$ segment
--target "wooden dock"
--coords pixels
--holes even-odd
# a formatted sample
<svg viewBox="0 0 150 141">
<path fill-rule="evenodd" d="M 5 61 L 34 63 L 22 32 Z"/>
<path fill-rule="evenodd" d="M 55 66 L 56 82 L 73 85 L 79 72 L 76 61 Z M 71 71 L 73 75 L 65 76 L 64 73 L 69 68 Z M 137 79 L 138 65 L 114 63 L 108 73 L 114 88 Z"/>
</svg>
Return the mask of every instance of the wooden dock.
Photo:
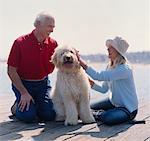
<svg viewBox="0 0 150 141">
<path fill-rule="evenodd" d="M 64 126 L 63 122 L 49 122 L 45 124 L 43 123 L 39 124 L 33 123 L 35 124 L 26 124 L 21 122 L 16 119 L 10 119 L 9 116 L 11 115 L 10 110 L 11 105 L 12 105 L 15 98 L 13 94 L 4 94 L 0 95 L 0 141 L 54 141 L 52 140 L 61 141 L 150 141 L 150 97 L 148 97 L 144 99 L 140 99 L 138 116 L 137 114 L 136 120 L 145 120 L 147 124 L 137 124 L 133 125 L 129 124 L 124 124 L 113 126 L 107 126 L 99 122 L 97 123 L 84 125 L 80 123 L 76 126 Z"/>
</svg>

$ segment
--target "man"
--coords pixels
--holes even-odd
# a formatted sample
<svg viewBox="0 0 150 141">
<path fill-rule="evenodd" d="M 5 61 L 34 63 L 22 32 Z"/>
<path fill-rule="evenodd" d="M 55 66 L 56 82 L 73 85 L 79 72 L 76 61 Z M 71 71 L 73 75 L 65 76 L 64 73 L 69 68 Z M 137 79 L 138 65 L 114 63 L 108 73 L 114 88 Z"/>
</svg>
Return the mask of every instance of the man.
<svg viewBox="0 0 150 141">
<path fill-rule="evenodd" d="M 8 74 L 12 82 L 12 89 L 14 92 L 16 97 L 16 101 L 11 109 L 13 113 L 19 120 L 26 122 L 34 122 L 37 118 L 41 120 L 47 121 L 55 119 L 55 113 L 52 102 L 48 95 L 48 94 L 51 89 L 50 82 L 48 78 L 48 74 L 52 73 L 54 69 L 54 65 L 50 61 L 55 48 L 57 47 L 57 42 L 48 36 L 52 33 L 55 26 L 55 21 L 53 17 L 47 13 L 41 12 L 43 13 L 38 14 L 36 18 L 34 23 L 35 29 L 30 33 L 26 35 L 20 37 L 15 40 L 13 44 L 12 48 L 10 52 L 7 64 L 8 64 Z"/>
</svg>

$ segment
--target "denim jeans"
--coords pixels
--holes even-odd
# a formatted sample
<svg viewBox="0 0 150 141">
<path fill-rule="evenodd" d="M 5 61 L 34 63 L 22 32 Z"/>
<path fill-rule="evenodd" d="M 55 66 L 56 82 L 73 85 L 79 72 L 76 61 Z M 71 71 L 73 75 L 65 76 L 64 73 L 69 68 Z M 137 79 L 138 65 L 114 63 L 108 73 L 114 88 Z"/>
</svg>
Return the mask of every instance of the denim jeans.
<svg viewBox="0 0 150 141">
<path fill-rule="evenodd" d="M 50 82 L 48 79 L 48 77 L 47 76 L 44 80 L 40 81 L 28 81 L 22 80 L 22 82 L 24 86 L 32 97 L 33 97 L 34 101 L 34 104 L 32 101 L 30 104 L 29 109 L 30 110 L 26 111 L 26 107 L 22 113 L 19 109 L 18 104 L 20 100 L 21 96 L 20 92 L 18 91 L 16 87 L 12 84 L 12 90 L 14 91 L 16 98 L 17 105 L 16 114 L 16 118 L 17 118 L 22 121 L 27 122 L 34 122 L 37 118 L 43 121 L 50 121 L 55 119 L 56 114 L 53 108 L 53 104 L 51 99 L 49 97 L 49 93 L 51 89 Z"/>
<path fill-rule="evenodd" d="M 99 112 L 99 115 L 96 116 L 98 116 L 98 120 L 102 121 L 104 124 L 109 125 L 114 125 L 126 122 L 134 119 L 137 113 L 137 110 L 136 110 L 131 113 L 124 107 L 117 107 L 113 106 L 108 98 L 105 98 L 107 99 L 97 101 L 92 103 L 91 104 L 91 109 L 96 110 L 104 110 L 103 112 Z"/>
</svg>

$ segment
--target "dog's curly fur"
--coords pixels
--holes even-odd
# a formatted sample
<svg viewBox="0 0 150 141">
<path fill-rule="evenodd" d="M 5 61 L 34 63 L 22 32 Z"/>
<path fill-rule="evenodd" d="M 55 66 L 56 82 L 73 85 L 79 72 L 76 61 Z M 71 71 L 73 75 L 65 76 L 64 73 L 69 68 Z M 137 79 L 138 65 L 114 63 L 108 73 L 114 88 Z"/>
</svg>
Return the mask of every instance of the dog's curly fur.
<svg viewBox="0 0 150 141">
<path fill-rule="evenodd" d="M 65 121 L 64 125 L 74 125 L 78 124 L 78 116 L 82 121 L 84 123 L 91 123 L 95 122 L 95 120 L 90 110 L 89 97 L 90 90 L 90 86 L 87 75 L 80 65 L 77 58 L 75 49 L 72 48 L 67 46 L 65 46 L 60 48 L 60 47 L 56 49 L 52 57 L 52 61 L 58 70 L 56 84 L 52 92 L 52 93 L 51 97 L 54 104 L 54 108 L 56 112 L 56 121 Z"/>
</svg>

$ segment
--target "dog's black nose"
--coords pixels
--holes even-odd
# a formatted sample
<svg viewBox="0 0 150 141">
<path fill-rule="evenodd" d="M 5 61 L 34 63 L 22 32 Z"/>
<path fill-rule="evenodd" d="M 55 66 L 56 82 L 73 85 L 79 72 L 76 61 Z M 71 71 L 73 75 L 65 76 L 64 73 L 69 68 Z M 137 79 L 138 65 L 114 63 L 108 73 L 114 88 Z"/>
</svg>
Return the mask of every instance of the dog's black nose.
<svg viewBox="0 0 150 141">
<path fill-rule="evenodd" d="M 68 61 L 69 61 L 71 57 L 67 56 L 65 57 L 67 62 Z"/>
<path fill-rule="evenodd" d="M 64 63 L 73 63 L 73 58 L 70 56 L 65 56 L 64 59 Z"/>
</svg>

